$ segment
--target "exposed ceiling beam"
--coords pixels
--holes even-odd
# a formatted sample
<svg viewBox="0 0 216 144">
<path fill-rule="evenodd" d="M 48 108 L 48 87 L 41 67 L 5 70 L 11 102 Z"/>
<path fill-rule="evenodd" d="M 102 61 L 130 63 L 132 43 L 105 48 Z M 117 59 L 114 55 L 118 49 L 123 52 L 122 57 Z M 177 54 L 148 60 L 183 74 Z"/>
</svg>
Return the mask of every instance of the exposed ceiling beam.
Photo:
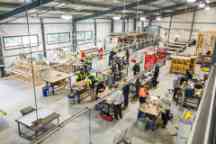
<svg viewBox="0 0 216 144">
<path fill-rule="evenodd" d="M 14 3 L 4 2 L 0 2 L 0 7 L 2 7 L 13 8 L 18 7 L 22 5 L 22 3 L 16 3 L 12 2 Z"/>
<path fill-rule="evenodd" d="M 69 12 L 67 13 L 74 12 L 78 12 L 82 13 L 83 12 L 87 12 L 91 13 L 100 12 L 97 10 L 89 10 L 87 9 L 79 10 L 71 8 L 61 8 L 53 7 L 43 6 L 37 9 L 39 10 L 43 10 L 56 11 Z"/>
<path fill-rule="evenodd" d="M 81 13 L 86 13 L 90 14 L 88 13 L 92 14 L 102 12 L 98 10 L 88 9 L 79 10 L 71 8 L 62 8 L 50 7 L 42 6 L 44 7 L 40 7 L 39 10 L 46 10 L 44 11 L 49 10 L 46 12 L 44 12 L 44 14 L 50 11 L 52 12 L 52 11 L 56 12 L 54 11 L 60 11 L 65 12 L 69 14 L 78 13 L 83 14 Z M 114 14 L 118 15 L 122 15 L 122 13 L 120 12 L 115 12 Z M 131 15 L 135 13 L 136 12 L 128 12 L 127 14 Z M 40 13 L 39 14 L 40 16 Z"/>
<path fill-rule="evenodd" d="M 175 10 L 174 12 L 163 15 L 163 17 L 171 16 L 176 15 L 178 15 L 186 13 L 190 13 L 194 11 L 204 10 L 200 8 L 197 7 L 199 6 L 192 6 L 187 8 Z M 212 2 L 208 4 L 208 5 L 212 8 L 216 7 L 216 2 Z"/>
<path fill-rule="evenodd" d="M 116 11 L 120 11 L 124 9 L 129 9 L 137 6 L 137 2 L 133 2 L 126 5 L 127 6 L 122 6 L 114 7 L 108 10 L 102 11 L 101 12 L 86 16 L 80 17 L 81 18 L 77 18 L 74 20 L 79 21 L 84 20 L 97 17 L 112 13 Z M 146 0 L 140 0 L 139 2 L 140 6 L 142 3 L 142 5 L 146 4 L 146 5 L 153 2 L 158 1 L 156 0 L 150 0 L 152 1 Z"/>
<path fill-rule="evenodd" d="M 153 14 L 157 13 L 163 14 L 165 12 L 163 11 L 170 10 L 175 10 L 175 9 L 180 7 L 185 6 L 188 4 L 186 3 L 178 3 L 180 4 L 176 4 L 169 6 L 163 7 L 159 9 L 155 10 L 153 10 L 143 13 L 143 15 L 148 16 L 155 15 Z M 133 18 L 135 16 L 133 13 L 132 15 L 128 15 L 129 18 Z"/>
<path fill-rule="evenodd" d="M 40 6 L 44 4 L 46 4 L 55 0 L 36 0 L 30 3 L 25 4 L 15 9 L 4 14 L 1 14 L 0 16 L 0 20 L 3 20 L 12 16 L 14 16 L 21 13 L 27 11 L 25 10 L 30 10 Z"/>
<path fill-rule="evenodd" d="M 97 7 L 108 8 L 112 8 L 117 6 L 113 4 L 107 4 L 95 2 L 91 2 L 78 0 L 60 0 L 57 2 L 62 2 L 62 1 L 69 4 L 74 4 L 86 6 Z M 138 11 L 145 11 L 143 12 L 148 11 L 140 8 L 139 7 Z M 137 11 L 137 9 L 135 8 L 131 8 L 127 10 L 132 10 Z M 156 5 L 150 5 L 153 7 L 157 8 Z M 139 4 L 142 5 L 144 4 Z M 123 3 L 122 4 L 123 6 Z"/>
<path fill-rule="evenodd" d="M 169 6 L 163 7 L 159 9 L 150 11 L 146 13 L 144 13 L 148 15 L 149 14 L 156 13 L 160 13 L 167 10 L 173 10 L 180 7 L 188 5 L 185 3 L 180 3 L 178 4 L 177 4 Z"/>
<path fill-rule="evenodd" d="M 91 2 L 79 0 L 60 0 L 57 2 L 62 3 L 62 1 L 66 3 L 74 4 L 88 6 L 97 7 L 110 8 L 114 6 L 113 4 L 107 4 L 96 2 Z"/>
</svg>

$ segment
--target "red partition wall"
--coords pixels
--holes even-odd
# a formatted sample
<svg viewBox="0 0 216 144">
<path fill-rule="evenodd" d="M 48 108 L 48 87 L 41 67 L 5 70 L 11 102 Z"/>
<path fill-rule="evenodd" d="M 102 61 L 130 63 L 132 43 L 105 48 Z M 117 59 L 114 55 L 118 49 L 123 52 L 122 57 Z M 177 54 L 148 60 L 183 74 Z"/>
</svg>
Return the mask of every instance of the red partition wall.
<svg viewBox="0 0 216 144">
<path fill-rule="evenodd" d="M 145 70 L 151 70 L 157 62 L 157 56 L 154 54 L 146 54 L 144 57 L 145 60 L 144 67 Z"/>
<path fill-rule="evenodd" d="M 158 51 L 150 54 L 145 54 L 144 57 L 144 61 L 145 61 L 144 65 L 144 69 L 147 70 L 151 70 L 154 66 L 154 65 L 158 63 L 159 64 L 163 64 L 166 59 L 167 53 L 166 49 L 160 48 L 156 50 Z"/>
</svg>

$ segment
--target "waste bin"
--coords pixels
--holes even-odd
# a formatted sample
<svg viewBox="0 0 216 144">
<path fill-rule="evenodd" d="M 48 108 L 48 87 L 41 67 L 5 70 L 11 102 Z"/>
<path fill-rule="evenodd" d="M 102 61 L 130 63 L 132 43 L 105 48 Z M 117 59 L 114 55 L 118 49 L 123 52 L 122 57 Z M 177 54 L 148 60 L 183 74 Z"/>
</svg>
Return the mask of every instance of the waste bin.
<svg viewBox="0 0 216 144">
<path fill-rule="evenodd" d="M 48 97 L 49 95 L 49 88 L 50 87 L 46 86 L 42 88 L 42 93 L 44 97 Z"/>
</svg>

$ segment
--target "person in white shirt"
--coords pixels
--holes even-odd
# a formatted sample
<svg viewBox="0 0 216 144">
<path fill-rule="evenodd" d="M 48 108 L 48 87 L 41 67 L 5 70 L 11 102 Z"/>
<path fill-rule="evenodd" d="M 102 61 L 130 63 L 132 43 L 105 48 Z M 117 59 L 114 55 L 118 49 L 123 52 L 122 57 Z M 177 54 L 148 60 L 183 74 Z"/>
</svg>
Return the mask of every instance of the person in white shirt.
<svg viewBox="0 0 216 144">
<path fill-rule="evenodd" d="M 121 106 L 124 101 L 124 98 L 122 92 L 119 90 L 118 90 L 114 93 L 113 97 L 113 101 L 114 111 L 114 116 L 116 120 L 122 119 L 122 107 Z"/>
</svg>

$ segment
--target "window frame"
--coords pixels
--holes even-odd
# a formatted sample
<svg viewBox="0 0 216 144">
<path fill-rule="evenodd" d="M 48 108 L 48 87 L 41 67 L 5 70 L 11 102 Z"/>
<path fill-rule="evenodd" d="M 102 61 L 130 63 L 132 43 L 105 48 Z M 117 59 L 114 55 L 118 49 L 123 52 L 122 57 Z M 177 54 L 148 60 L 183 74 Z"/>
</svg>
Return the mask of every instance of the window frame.
<svg viewBox="0 0 216 144">
<path fill-rule="evenodd" d="M 83 33 L 84 35 L 84 39 L 78 39 L 78 37 L 77 37 L 77 41 L 80 42 L 90 41 L 94 40 L 94 38 L 93 31 L 77 31 L 77 35 L 80 33 Z M 86 39 L 88 38 L 86 38 L 87 33 L 91 33 L 91 38 Z"/>
<path fill-rule="evenodd" d="M 8 51 L 12 50 L 21 49 L 27 49 L 31 47 L 36 47 L 40 46 L 39 35 L 37 34 L 33 34 L 31 35 L 21 35 L 7 36 L 3 36 L 2 38 L 4 50 Z M 9 38 L 17 38 L 15 37 L 21 38 L 21 42 L 22 44 L 13 46 L 9 47 L 11 46 L 6 46 L 6 39 Z M 31 41 L 31 45 L 30 43 L 28 47 L 28 44 L 24 44 L 23 38 L 26 37 L 33 37 L 31 36 L 35 36 L 37 40 L 37 41 L 36 43 L 32 43 Z"/>
<path fill-rule="evenodd" d="M 58 33 L 47 33 L 46 36 L 46 41 L 47 45 L 54 45 L 58 44 L 67 43 L 71 42 L 71 33 L 69 32 L 60 32 Z M 49 36 L 50 35 L 57 35 L 58 41 L 49 42 L 48 38 Z M 60 35 L 63 34 L 68 34 L 68 38 L 70 39 L 64 41 L 60 41 Z"/>
</svg>

